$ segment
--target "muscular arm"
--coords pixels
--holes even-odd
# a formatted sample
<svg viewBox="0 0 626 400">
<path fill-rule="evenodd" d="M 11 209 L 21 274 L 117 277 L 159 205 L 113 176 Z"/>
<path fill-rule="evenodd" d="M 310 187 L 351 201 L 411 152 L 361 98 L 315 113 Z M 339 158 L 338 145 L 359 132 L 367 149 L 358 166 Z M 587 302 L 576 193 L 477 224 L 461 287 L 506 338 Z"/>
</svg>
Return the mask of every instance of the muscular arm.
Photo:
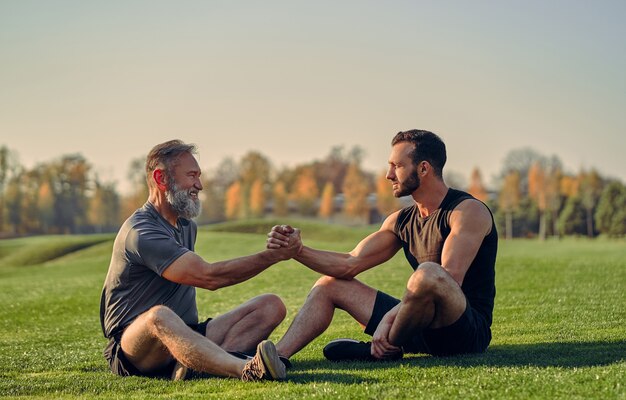
<svg viewBox="0 0 626 400">
<path fill-rule="evenodd" d="M 360 273 L 366 270 L 382 263 L 390 259 L 400 249 L 400 244 L 396 236 L 393 232 L 393 227 L 395 223 L 398 213 L 394 213 L 385 220 L 378 231 L 371 234 L 361 241 L 353 250 L 348 253 L 342 253 L 329 251 L 319 250 L 304 246 L 294 258 L 296 260 L 313 270 L 322 274 L 342 279 L 351 279 Z"/>
<path fill-rule="evenodd" d="M 208 263 L 195 253 L 191 251 L 184 254 L 173 262 L 162 274 L 164 278 L 177 283 L 214 290 L 242 282 L 258 274 L 277 262 L 290 258 L 297 248 L 290 247 L 283 250 L 265 250 L 255 254 L 213 263 Z"/>
<path fill-rule="evenodd" d="M 466 273 L 475 257 L 482 242 L 492 229 L 492 220 L 491 215 L 485 205 L 474 199 L 461 202 L 454 210 L 451 214 L 449 223 L 451 228 L 451 231 L 444 244 L 442 251 L 442 265 L 460 286 L 461 285 Z"/>
</svg>

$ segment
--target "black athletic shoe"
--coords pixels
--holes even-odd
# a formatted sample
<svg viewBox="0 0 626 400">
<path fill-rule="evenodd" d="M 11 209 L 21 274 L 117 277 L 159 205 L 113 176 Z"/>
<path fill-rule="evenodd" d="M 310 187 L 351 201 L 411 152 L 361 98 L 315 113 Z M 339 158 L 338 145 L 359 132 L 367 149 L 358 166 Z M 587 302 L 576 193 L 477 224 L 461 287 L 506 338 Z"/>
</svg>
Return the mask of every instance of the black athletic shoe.
<svg viewBox="0 0 626 400">
<path fill-rule="evenodd" d="M 352 339 L 336 339 L 328 343 L 323 350 L 324 356 L 331 361 L 388 361 L 401 359 L 403 355 L 401 351 L 391 357 L 383 359 L 378 359 L 371 355 L 371 342 L 365 342 Z"/>
</svg>

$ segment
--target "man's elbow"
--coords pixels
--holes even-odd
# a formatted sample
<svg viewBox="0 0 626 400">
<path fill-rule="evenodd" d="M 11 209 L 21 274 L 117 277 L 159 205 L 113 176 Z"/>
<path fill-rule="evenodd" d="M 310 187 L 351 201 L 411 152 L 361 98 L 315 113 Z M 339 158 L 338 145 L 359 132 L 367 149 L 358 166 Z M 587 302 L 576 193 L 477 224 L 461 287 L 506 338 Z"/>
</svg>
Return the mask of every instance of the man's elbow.
<svg viewBox="0 0 626 400">
<path fill-rule="evenodd" d="M 358 273 L 358 269 L 354 266 L 347 265 L 342 267 L 337 270 L 337 274 L 334 275 L 335 278 L 345 280 L 351 280 L 355 278 Z"/>
<path fill-rule="evenodd" d="M 214 291 L 229 285 L 225 280 L 220 277 L 210 274 L 206 273 L 198 277 L 197 284 L 194 286 L 200 287 L 207 290 Z"/>
</svg>

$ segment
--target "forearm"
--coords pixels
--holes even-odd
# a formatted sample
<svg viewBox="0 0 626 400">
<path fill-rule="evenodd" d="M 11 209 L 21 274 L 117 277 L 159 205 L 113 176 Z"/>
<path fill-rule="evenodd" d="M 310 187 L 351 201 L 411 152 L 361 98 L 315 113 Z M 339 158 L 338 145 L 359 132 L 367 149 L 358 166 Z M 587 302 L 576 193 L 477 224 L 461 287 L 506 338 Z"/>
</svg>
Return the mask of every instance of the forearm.
<svg viewBox="0 0 626 400">
<path fill-rule="evenodd" d="M 321 274 L 343 279 L 351 279 L 356 275 L 354 266 L 351 265 L 351 255 L 346 253 L 341 253 L 329 251 L 318 250 L 303 246 L 301 250 L 294 258 L 296 260 L 311 269 Z"/>
<path fill-rule="evenodd" d="M 272 254 L 272 250 L 265 250 L 258 253 L 229 260 L 212 263 L 207 271 L 208 281 L 214 289 L 233 285 L 250 279 L 281 260 L 281 259 Z"/>
</svg>

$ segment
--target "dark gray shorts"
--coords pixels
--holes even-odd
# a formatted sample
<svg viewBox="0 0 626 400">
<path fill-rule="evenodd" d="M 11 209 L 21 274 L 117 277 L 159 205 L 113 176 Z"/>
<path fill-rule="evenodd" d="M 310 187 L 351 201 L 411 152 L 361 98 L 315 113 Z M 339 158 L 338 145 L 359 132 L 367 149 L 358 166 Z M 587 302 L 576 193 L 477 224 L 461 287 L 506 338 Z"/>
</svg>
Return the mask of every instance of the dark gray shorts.
<svg viewBox="0 0 626 400">
<path fill-rule="evenodd" d="M 472 308 L 468 301 L 467 307 L 459 319 L 450 326 L 436 329 L 426 329 L 414 335 L 410 342 L 402 345 L 405 352 L 412 353 L 422 353 L 440 356 L 447 356 L 460 354 L 485 352 L 491 340 L 491 331 L 483 316 Z M 401 301 L 383 292 L 378 291 L 376 297 L 374 308 L 369 321 L 365 329 L 366 334 L 373 335 L 383 316 Z"/>
<path fill-rule="evenodd" d="M 141 376 L 161 378 L 170 378 L 176 363 L 174 359 L 171 362 L 164 366 L 146 373 L 139 371 L 126 357 L 121 348 L 120 342 L 122 333 L 120 333 L 111 337 L 104 351 L 104 355 L 108 362 L 112 373 L 122 376 Z M 205 337 L 207 324 L 212 318 L 208 318 L 206 321 L 196 324 L 187 324 L 191 328 Z"/>
</svg>

